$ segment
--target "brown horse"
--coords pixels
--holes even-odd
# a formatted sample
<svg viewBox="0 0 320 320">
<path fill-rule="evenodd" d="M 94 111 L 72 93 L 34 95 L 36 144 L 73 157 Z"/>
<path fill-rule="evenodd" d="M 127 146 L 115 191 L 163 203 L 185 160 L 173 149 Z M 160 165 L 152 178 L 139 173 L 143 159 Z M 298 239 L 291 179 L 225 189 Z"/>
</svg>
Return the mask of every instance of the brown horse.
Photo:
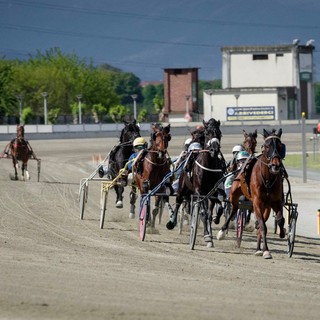
<svg viewBox="0 0 320 320">
<path fill-rule="evenodd" d="M 9 145 L 9 152 L 12 158 L 13 165 L 15 172 L 13 179 L 18 181 L 18 173 L 17 169 L 19 166 L 19 161 L 23 162 L 22 163 L 21 167 L 22 173 L 22 180 L 27 180 L 30 178 L 29 173 L 27 169 L 27 165 L 28 161 L 33 154 L 33 152 L 29 144 L 24 138 L 24 125 L 17 125 L 17 134 L 16 138 L 11 141 Z"/>
<path fill-rule="evenodd" d="M 271 259 L 272 257 L 269 251 L 266 238 L 267 234 L 267 228 L 266 223 L 270 215 L 271 208 L 276 214 L 277 222 L 280 228 L 280 238 L 284 238 L 286 232 L 284 227 L 283 206 L 283 179 L 284 169 L 282 162 L 283 152 L 285 148 L 281 141 L 282 128 L 277 132 L 274 130 L 270 132 L 264 129 L 263 135 L 264 139 L 264 143 L 262 147 L 262 154 L 255 158 L 252 158 L 251 162 L 241 170 L 235 179 L 239 183 L 233 183 L 231 188 L 230 199 L 232 207 L 231 214 L 219 232 L 217 238 L 220 240 L 224 238 L 230 221 L 238 209 L 239 197 L 243 195 L 252 202 L 257 222 L 257 245 L 255 255 L 262 256 L 266 259 Z"/>
<path fill-rule="evenodd" d="M 232 183 L 234 190 L 237 186 L 238 191 L 241 192 L 241 186 L 239 181 L 234 181 L 235 173 L 232 175 L 230 173 L 234 171 L 237 172 L 237 163 L 236 158 L 233 158 L 228 165 L 227 170 L 227 171 L 230 175 L 225 181 L 225 189 L 227 198 L 229 198 L 230 188 L 230 187 Z M 255 131 L 248 133 L 243 129 L 244 140 L 242 144 L 241 145 L 242 148 L 246 151 L 252 156 L 254 155 L 256 151 L 257 139 L 257 128 Z M 219 210 L 213 220 L 215 224 L 219 224 L 220 223 L 220 219 L 223 212 L 220 211 Z M 251 214 L 250 210 L 249 212 L 247 216 L 247 223 L 249 223 Z M 228 201 L 226 206 L 225 209 L 226 210 L 230 211 L 230 206 Z M 226 214 L 227 218 L 230 214 Z"/>
<path fill-rule="evenodd" d="M 257 128 L 255 131 L 248 133 L 243 129 L 244 140 L 242 145 L 245 150 L 250 154 L 252 155 L 256 152 L 257 138 Z"/>
<path fill-rule="evenodd" d="M 153 189 L 158 186 L 163 179 L 170 171 L 170 162 L 167 156 L 167 152 L 168 144 L 171 139 L 170 128 L 170 124 L 165 127 L 159 124 L 152 124 L 151 145 L 145 153 L 142 165 L 142 172 L 136 172 L 136 182 L 141 194 L 144 194 L 148 191 Z M 151 228 L 155 226 L 155 220 L 158 213 L 161 196 L 155 195 L 155 206 L 152 212 Z M 137 161 L 133 167 L 133 171 L 137 171 L 137 167 L 139 166 L 139 155 Z M 165 187 L 158 190 L 158 193 L 165 193 Z M 168 197 L 164 197 L 164 201 L 168 203 Z"/>
</svg>

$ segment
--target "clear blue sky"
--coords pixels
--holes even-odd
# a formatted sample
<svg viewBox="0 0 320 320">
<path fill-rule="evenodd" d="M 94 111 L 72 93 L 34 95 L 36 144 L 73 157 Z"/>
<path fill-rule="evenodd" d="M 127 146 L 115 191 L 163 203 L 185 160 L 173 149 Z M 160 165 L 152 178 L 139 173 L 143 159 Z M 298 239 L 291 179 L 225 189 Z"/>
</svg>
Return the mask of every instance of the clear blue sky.
<svg viewBox="0 0 320 320">
<path fill-rule="evenodd" d="M 320 56 L 317 48 L 320 44 L 320 0 L 314 0 L 62 0 L 0 0 L 0 55 L 9 58 L 26 59 L 38 50 L 42 52 L 54 47 L 59 47 L 63 53 L 74 53 L 81 58 L 92 60 L 96 64 L 108 63 L 125 71 L 134 73 L 143 81 L 154 81 L 163 80 L 163 69 L 177 67 L 198 67 L 200 80 L 221 79 L 221 46 L 291 44 L 293 39 L 300 39 L 302 44 L 311 39 L 315 40 L 315 51 L 316 81 L 320 81 Z"/>
</svg>

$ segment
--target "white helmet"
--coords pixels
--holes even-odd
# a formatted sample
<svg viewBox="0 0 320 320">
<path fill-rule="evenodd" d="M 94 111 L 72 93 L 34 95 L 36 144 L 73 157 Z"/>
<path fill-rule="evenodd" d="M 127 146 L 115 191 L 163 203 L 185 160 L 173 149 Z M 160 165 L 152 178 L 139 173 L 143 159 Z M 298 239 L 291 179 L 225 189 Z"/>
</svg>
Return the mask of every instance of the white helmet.
<svg viewBox="0 0 320 320">
<path fill-rule="evenodd" d="M 239 152 L 244 150 L 242 146 L 241 145 L 237 145 L 233 147 L 232 152 L 233 153 Z"/>
<path fill-rule="evenodd" d="M 199 150 L 201 150 L 202 149 L 201 144 L 197 142 L 192 142 L 194 143 L 191 143 L 188 149 L 188 151 Z"/>
<path fill-rule="evenodd" d="M 185 145 L 190 145 L 191 141 L 192 143 L 192 138 L 189 138 L 185 140 L 184 145 L 187 146 Z"/>
</svg>

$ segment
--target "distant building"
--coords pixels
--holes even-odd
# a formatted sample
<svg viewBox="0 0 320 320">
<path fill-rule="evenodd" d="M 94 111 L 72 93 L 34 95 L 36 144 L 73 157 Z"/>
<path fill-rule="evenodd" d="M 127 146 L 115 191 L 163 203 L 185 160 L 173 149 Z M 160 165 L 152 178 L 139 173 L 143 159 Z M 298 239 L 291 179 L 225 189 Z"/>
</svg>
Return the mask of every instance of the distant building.
<svg viewBox="0 0 320 320">
<path fill-rule="evenodd" d="M 142 88 L 147 86 L 150 85 L 159 85 L 163 84 L 163 81 L 144 81 L 140 83 L 140 85 Z"/>
<path fill-rule="evenodd" d="M 163 112 L 165 121 L 190 121 L 192 116 L 197 120 L 199 110 L 198 87 L 198 68 L 166 68 L 164 71 L 164 108 Z"/>
<path fill-rule="evenodd" d="M 315 108 L 313 86 L 313 52 L 315 48 L 311 40 L 305 45 L 299 45 L 299 40 L 295 40 L 290 45 L 222 47 L 222 90 L 205 90 L 204 95 L 204 119 L 213 117 L 222 121 L 267 120 L 279 120 L 296 119 L 301 117 L 301 112 L 305 112 L 306 116 L 310 118 L 315 115 Z"/>
</svg>

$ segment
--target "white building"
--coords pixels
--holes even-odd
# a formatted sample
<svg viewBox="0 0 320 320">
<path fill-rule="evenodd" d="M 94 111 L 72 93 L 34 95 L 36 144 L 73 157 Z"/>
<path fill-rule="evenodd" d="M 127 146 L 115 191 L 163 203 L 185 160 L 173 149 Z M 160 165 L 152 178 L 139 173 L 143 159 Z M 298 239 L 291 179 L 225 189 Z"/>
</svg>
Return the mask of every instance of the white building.
<svg viewBox="0 0 320 320">
<path fill-rule="evenodd" d="M 289 45 L 259 46 L 222 47 L 222 90 L 205 90 L 204 95 L 204 119 L 214 118 L 224 121 L 267 120 L 279 120 L 296 119 L 301 117 L 301 112 L 305 112 L 307 118 L 315 114 L 313 86 L 313 41 L 309 41 L 306 45 L 299 45 L 299 40 L 294 40 L 293 44 Z"/>
</svg>

